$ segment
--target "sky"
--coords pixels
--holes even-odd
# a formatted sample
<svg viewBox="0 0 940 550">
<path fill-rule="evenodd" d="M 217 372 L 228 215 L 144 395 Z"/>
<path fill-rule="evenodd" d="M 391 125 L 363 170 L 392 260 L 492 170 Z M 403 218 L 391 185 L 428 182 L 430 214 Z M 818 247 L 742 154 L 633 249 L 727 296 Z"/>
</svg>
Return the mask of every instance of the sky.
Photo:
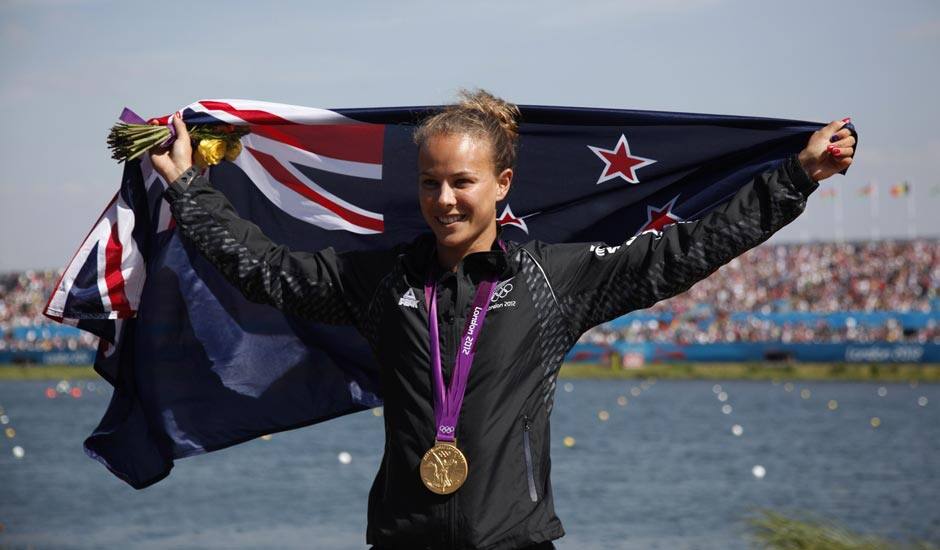
<svg viewBox="0 0 940 550">
<path fill-rule="evenodd" d="M 0 270 L 63 268 L 120 183 L 121 167 L 111 159 L 104 139 L 124 105 L 147 117 L 167 114 L 202 98 L 243 98 L 328 108 L 441 104 L 451 102 L 460 87 L 483 87 L 514 103 L 752 115 L 824 122 L 850 115 L 860 134 L 860 148 L 848 175 L 828 179 L 821 189 L 836 189 L 836 199 L 813 195 L 803 216 L 775 236 L 774 242 L 940 236 L 940 138 L 935 134 L 940 120 L 940 3 L 935 1 L 761 2 L 740 0 L 492 1 L 462 2 L 151 2 L 56 0 L 0 0 L 0 207 Z M 889 198 L 887 188 L 903 180 L 911 183 L 911 200 Z M 857 190 L 870 183 L 881 191 L 876 210 Z"/>
</svg>

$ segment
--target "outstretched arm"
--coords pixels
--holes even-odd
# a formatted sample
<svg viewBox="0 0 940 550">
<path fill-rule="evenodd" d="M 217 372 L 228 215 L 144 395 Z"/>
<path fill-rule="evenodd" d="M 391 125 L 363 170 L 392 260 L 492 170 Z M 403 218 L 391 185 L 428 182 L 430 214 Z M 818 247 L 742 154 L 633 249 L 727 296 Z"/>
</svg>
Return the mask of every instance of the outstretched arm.
<svg viewBox="0 0 940 550">
<path fill-rule="evenodd" d="M 743 187 L 728 201 L 699 220 L 668 225 L 662 232 L 649 231 L 634 237 L 619 246 L 580 244 L 546 245 L 542 251 L 549 277 L 558 298 L 568 317 L 575 336 L 599 324 L 681 293 L 737 256 L 764 241 L 803 212 L 807 198 L 818 186 L 818 182 L 851 165 L 855 139 L 845 127 L 848 119 L 833 122 L 813 134 L 804 150 L 775 169 L 758 175 Z"/>
</svg>

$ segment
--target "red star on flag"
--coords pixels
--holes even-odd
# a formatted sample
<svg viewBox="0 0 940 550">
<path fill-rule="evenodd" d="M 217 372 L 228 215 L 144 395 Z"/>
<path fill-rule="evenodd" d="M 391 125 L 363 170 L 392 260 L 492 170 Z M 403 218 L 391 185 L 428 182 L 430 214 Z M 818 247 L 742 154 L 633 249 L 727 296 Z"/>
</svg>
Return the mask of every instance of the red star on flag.
<svg viewBox="0 0 940 550">
<path fill-rule="evenodd" d="M 507 203 L 502 213 L 497 219 L 498 223 L 503 226 L 508 225 L 518 227 L 528 235 L 528 229 L 523 216 L 523 218 L 516 217 L 513 213 L 509 205 Z M 525 217 L 532 216 L 531 215 Z"/>
<path fill-rule="evenodd" d="M 647 206 L 647 223 L 636 233 L 639 234 L 648 231 L 653 231 L 660 232 L 667 226 L 684 220 L 671 211 L 680 195 L 677 195 L 663 206 L 659 207 Z"/>
<path fill-rule="evenodd" d="M 658 161 L 638 156 L 632 154 L 626 137 L 623 133 L 612 151 L 598 147 L 588 146 L 599 158 L 605 162 L 605 168 L 598 180 L 597 184 L 619 177 L 630 183 L 637 184 L 639 180 L 635 171 Z"/>
</svg>

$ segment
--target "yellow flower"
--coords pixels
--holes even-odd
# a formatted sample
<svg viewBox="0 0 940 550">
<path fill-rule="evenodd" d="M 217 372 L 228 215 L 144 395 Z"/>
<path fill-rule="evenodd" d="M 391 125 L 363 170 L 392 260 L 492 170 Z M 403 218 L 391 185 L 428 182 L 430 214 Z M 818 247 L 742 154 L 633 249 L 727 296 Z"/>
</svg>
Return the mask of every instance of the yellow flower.
<svg viewBox="0 0 940 550">
<path fill-rule="evenodd" d="M 215 165 L 219 163 L 225 155 L 226 150 L 225 141 L 218 139 L 202 139 L 199 143 L 194 155 L 194 160 L 196 164 L 202 168 L 211 165 Z"/>
<path fill-rule="evenodd" d="M 242 150 L 242 145 L 239 140 L 236 140 L 227 142 L 226 149 L 224 157 L 227 161 L 231 162 L 235 161 L 238 156 Z"/>
</svg>

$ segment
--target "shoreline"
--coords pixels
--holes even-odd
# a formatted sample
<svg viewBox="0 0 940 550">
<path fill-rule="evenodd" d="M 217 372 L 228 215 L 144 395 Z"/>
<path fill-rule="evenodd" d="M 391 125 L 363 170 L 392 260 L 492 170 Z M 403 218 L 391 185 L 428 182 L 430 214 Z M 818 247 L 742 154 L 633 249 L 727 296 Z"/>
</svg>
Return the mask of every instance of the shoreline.
<svg viewBox="0 0 940 550">
<path fill-rule="evenodd" d="M 563 366 L 559 378 L 574 379 L 636 379 L 649 378 L 683 380 L 746 380 L 769 381 L 780 380 L 890 382 L 922 382 L 931 383 L 940 382 L 940 364 L 932 363 L 719 363 L 676 363 L 647 365 L 639 368 L 612 368 L 606 365 L 568 363 Z"/>
<path fill-rule="evenodd" d="M 781 364 L 755 363 L 677 363 L 648 365 L 640 368 L 612 368 L 606 365 L 578 363 L 565 363 L 559 374 L 559 379 L 601 379 L 628 380 L 650 378 L 677 380 L 783 380 L 883 382 L 915 382 L 935 383 L 940 382 L 940 364 L 864 363 L 857 364 L 835 363 L 803 363 Z M 82 379 L 103 380 L 90 366 L 44 365 L 12 365 L 0 365 L 0 381 Z"/>
</svg>

